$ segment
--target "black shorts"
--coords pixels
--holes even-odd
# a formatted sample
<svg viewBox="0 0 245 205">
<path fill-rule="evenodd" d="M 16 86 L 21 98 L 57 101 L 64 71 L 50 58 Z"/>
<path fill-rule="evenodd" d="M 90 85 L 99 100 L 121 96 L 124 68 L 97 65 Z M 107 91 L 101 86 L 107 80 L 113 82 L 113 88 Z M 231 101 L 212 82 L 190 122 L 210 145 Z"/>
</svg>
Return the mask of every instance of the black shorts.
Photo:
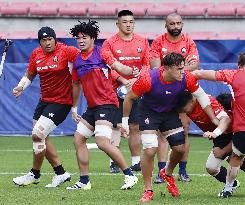
<svg viewBox="0 0 245 205">
<path fill-rule="evenodd" d="M 213 140 L 213 147 L 218 147 L 222 149 L 230 143 L 232 139 L 233 135 L 232 133 L 227 133 L 229 134 L 223 134 L 214 139 Z"/>
<path fill-rule="evenodd" d="M 82 116 L 82 118 L 88 122 L 91 126 L 95 127 L 95 122 L 98 120 L 106 120 L 114 124 L 114 122 L 116 111 L 117 109 L 115 105 L 101 105 L 93 108 L 88 108 Z"/>
<path fill-rule="evenodd" d="M 65 120 L 70 111 L 71 107 L 71 105 L 61 104 L 56 103 L 44 102 L 40 100 L 35 110 L 33 117 L 34 120 L 38 120 L 39 119 L 41 115 L 46 117 L 52 120 L 56 126 L 57 126 Z"/>
<path fill-rule="evenodd" d="M 147 130 L 160 130 L 160 132 L 164 132 L 169 130 L 174 129 L 181 127 L 183 127 L 180 119 L 179 118 L 179 113 L 173 110 L 174 111 L 158 113 L 143 105 L 143 103 L 140 103 L 138 109 L 139 107 L 139 123 L 140 131 Z"/>
<path fill-rule="evenodd" d="M 236 148 L 238 150 L 243 154 L 245 154 L 245 131 L 240 131 L 242 132 L 237 132 L 233 134 L 232 140 L 233 144 Z"/>
<path fill-rule="evenodd" d="M 139 124 L 138 108 L 139 104 L 139 99 L 137 100 L 135 100 L 132 106 L 132 109 L 129 116 L 129 121 L 127 122 L 131 123 L 134 123 Z M 119 107 L 116 113 L 113 126 L 115 129 L 117 126 L 117 124 L 122 123 L 123 111 L 123 102 L 124 100 L 120 98 L 118 98 L 119 103 Z"/>
</svg>

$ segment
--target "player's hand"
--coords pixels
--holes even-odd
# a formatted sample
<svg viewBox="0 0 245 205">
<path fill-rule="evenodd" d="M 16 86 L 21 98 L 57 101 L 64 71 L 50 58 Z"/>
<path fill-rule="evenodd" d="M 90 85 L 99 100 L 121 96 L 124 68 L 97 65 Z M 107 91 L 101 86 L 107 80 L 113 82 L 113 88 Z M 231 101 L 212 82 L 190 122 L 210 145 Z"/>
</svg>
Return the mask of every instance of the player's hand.
<svg viewBox="0 0 245 205">
<path fill-rule="evenodd" d="M 122 123 L 121 132 L 124 137 L 125 137 L 126 139 L 129 134 L 129 127 L 128 123 L 129 117 L 123 117 L 122 119 Z"/>
<path fill-rule="evenodd" d="M 140 73 L 140 71 L 137 67 L 133 66 L 133 69 L 132 74 L 135 78 L 139 78 L 138 77 Z"/>
<path fill-rule="evenodd" d="M 206 131 L 203 135 L 203 137 L 210 139 L 209 140 L 215 139 L 217 136 L 212 132 L 207 131 L 207 133 Z"/>
<path fill-rule="evenodd" d="M 122 124 L 120 123 L 121 124 L 117 124 L 117 128 L 120 130 L 122 135 L 121 136 L 127 139 L 129 138 L 129 134 L 128 136 L 125 132 L 123 134 L 122 130 L 123 132 L 122 128 Z"/>
<path fill-rule="evenodd" d="M 21 86 L 16 86 L 13 90 L 12 92 L 15 97 L 19 97 L 22 93 L 23 91 L 23 87 Z"/>
<path fill-rule="evenodd" d="M 72 109 L 72 118 L 74 122 L 79 123 L 81 119 L 81 117 L 82 116 L 78 115 L 77 111 L 77 107 L 72 107 L 71 111 Z"/>
</svg>

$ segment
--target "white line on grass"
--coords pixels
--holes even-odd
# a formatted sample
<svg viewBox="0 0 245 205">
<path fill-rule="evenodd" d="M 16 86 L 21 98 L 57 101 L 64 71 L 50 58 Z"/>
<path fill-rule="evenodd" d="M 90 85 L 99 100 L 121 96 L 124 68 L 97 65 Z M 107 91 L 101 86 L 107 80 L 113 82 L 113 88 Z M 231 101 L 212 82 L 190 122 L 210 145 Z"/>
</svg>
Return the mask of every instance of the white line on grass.
<svg viewBox="0 0 245 205">
<path fill-rule="evenodd" d="M 103 172 L 99 173 L 93 172 L 94 173 L 89 173 L 89 175 L 94 176 L 120 176 L 125 175 L 121 173 L 115 174 L 105 173 Z M 18 172 L 20 173 L 14 172 L 0 172 L 0 175 L 24 175 L 27 173 Z M 188 172 L 188 175 L 193 176 L 204 177 L 209 176 L 211 175 L 205 174 L 196 173 L 190 174 Z M 42 173 L 42 175 L 54 175 L 54 173 L 46 172 L 47 173 Z M 79 175 L 79 173 L 69 173 L 72 175 Z M 135 173 L 135 175 L 143 175 L 140 173 Z M 177 174 L 173 174 L 176 175 L 177 177 Z"/>
</svg>

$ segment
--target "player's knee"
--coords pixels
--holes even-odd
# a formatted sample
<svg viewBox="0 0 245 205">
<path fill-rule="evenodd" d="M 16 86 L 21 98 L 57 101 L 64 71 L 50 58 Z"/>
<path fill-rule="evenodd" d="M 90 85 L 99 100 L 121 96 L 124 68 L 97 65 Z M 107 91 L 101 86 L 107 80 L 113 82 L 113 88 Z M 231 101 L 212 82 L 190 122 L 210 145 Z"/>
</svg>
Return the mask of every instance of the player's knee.
<svg viewBox="0 0 245 205">
<path fill-rule="evenodd" d="M 107 137 L 105 138 L 110 139 L 112 134 L 112 128 L 110 126 L 106 125 L 95 125 L 95 132 L 94 130 L 95 137 Z"/>
<path fill-rule="evenodd" d="M 176 152 L 174 153 L 182 154 L 182 156 L 185 152 L 186 151 L 185 146 L 184 144 L 180 144 L 182 145 L 177 145 L 172 147 L 172 151 Z"/>
<path fill-rule="evenodd" d="M 41 139 L 40 141 L 33 141 L 33 150 L 35 154 L 38 154 L 42 152 L 46 149 L 45 139 Z"/>
<path fill-rule="evenodd" d="M 75 132 L 73 140 L 74 145 L 77 146 L 81 144 L 86 144 L 86 140 L 88 139 L 80 134 L 81 133 Z"/>
<path fill-rule="evenodd" d="M 143 149 L 156 148 L 158 147 L 158 138 L 157 134 L 142 134 L 141 136 L 142 146 L 143 144 Z"/>
<path fill-rule="evenodd" d="M 105 137 L 96 137 L 96 141 L 95 139 L 97 145 L 99 149 L 104 150 L 102 151 L 106 150 L 106 147 L 111 146 L 112 146 L 110 143 L 109 139 Z"/>
<path fill-rule="evenodd" d="M 214 176 L 218 174 L 219 172 L 219 170 L 217 169 L 210 168 L 206 167 L 206 171 L 212 176 Z"/>
<path fill-rule="evenodd" d="M 80 135 L 86 137 L 84 138 L 88 138 L 92 136 L 94 132 L 88 128 L 85 124 L 80 121 L 77 125 L 77 129 L 75 133 L 76 136 L 76 133 Z"/>
</svg>

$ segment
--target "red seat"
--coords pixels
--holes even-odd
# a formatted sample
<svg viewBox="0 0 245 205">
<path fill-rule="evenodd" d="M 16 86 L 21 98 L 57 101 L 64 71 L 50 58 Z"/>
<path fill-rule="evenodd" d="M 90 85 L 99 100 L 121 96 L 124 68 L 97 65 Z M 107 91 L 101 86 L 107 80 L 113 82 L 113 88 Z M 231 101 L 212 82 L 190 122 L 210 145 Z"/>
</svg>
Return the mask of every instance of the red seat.
<svg viewBox="0 0 245 205">
<path fill-rule="evenodd" d="M 120 8 L 124 7 L 124 5 L 123 3 L 115 2 L 105 2 L 101 3 L 96 3 L 96 6 L 88 9 L 88 12 L 90 16 L 115 16 L 117 12 L 118 8 Z"/>
<path fill-rule="evenodd" d="M 57 31 L 56 33 L 56 37 L 59 38 L 71 38 L 72 37 L 71 34 L 70 34 L 67 32 L 61 31 Z"/>
<path fill-rule="evenodd" d="M 227 3 L 220 3 L 216 4 L 213 8 L 208 8 L 207 12 L 208 14 L 208 16 L 235 16 L 236 14 L 236 9 L 243 6 L 243 4 L 241 3 L 229 3 L 225 2 Z"/>
<path fill-rule="evenodd" d="M 37 5 L 39 6 L 33 7 L 30 8 L 30 13 L 31 15 L 46 16 L 56 16 L 58 14 L 58 10 L 61 8 L 65 7 L 66 5 L 66 3 L 64 2 L 52 2 L 46 3 L 48 2 L 44 2 L 39 4 Z"/>
<path fill-rule="evenodd" d="M 156 3 L 154 7 L 148 8 L 147 11 L 148 16 L 167 16 L 168 14 L 176 12 L 178 8 L 183 7 L 183 4 L 179 3 L 174 3 L 171 2 L 167 3 Z"/>
<path fill-rule="evenodd" d="M 9 34 L 8 38 L 13 39 L 33 39 L 37 38 L 37 32 L 31 31 L 16 31 L 9 33 Z"/>
<path fill-rule="evenodd" d="M 33 2 L 12 2 L 8 4 L 9 5 L 3 6 L 1 8 L 1 14 L 4 15 L 28 15 L 29 13 L 30 7 L 34 7 L 37 6 L 37 3 Z"/>
<path fill-rule="evenodd" d="M 88 9 L 95 7 L 95 3 L 90 2 L 86 3 L 80 2 L 72 2 L 67 4 L 67 7 L 63 7 L 59 9 L 59 12 L 60 16 L 86 16 L 88 11 Z"/>
<path fill-rule="evenodd" d="M 187 35 L 189 36 L 194 40 L 206 40 L 213 39 L 214 36 L 215 38 L 216 34 L 215 32 L 191 32 Z"/>
<path fill-rule="evenodd" d="M 131 11 L 132 11 L 135 16 L 145 16 L 146 14 L 147 9 L 150 8 L 154 7 L 155 6 L 154 3 L 143 2 L 141 3 L 129 3 L 125 6 L 126 7 L 121 9 L 127 9 Z"/>
<path fill-rule="evenodd" d="M 188 3 L 184 5 L 186 6 L 178 8 L 177 12 L 182 16 L 205 16 L 207 9 L 210 8 L 214 7 L 214 5 L 213 3 L 203 2 L 196 2 L 192 3 Z"/>
<path fill-rule="evenodd" d="M 100 32 L 98 38 L 99 39 L 107 39 L 113 36 L 114 35 L 116 34 L 113 32 Z"/>
<path fill-rule="evenodd" d="M 240 16 L 245 16 L 245 7 L 241 7 L 237 8 L 237 15 Z"/>
</svg>

